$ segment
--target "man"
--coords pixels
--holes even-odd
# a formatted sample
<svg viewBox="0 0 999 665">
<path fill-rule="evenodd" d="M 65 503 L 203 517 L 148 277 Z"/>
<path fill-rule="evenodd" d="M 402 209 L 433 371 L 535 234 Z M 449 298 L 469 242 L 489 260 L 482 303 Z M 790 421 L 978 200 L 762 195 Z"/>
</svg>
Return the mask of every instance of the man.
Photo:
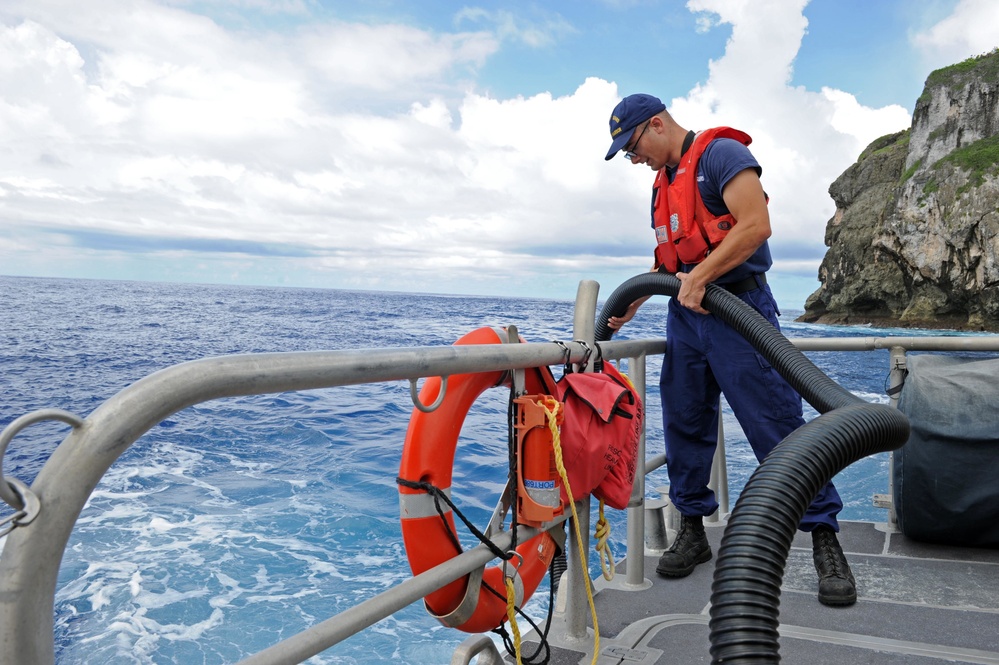
<svg viewBox="0 0 999 665">
<path fill-rule="evenodd" d="M 772 263 L 768 242 L 771 232 L 766 195 L 760 181 L 761 168 L 747 147 L 751 137 L 732 128 L 716 128 L 696 133 L 679 126 L 658 98 L 641 93 L 626 97 L 616 106 L 610 120 L 612 143 L 605 159 L 609 160 L 621 150 L 633 164 L 645 164 L 656 172 L 651 213 L 658 243 L 653 269 L 676 274 L 682 284 L 677 296 L 669 301 L 667 321 L 667 347 L 660 382 L 671 501 L 683 516 L 675 542 L 661 557 L 656 572 L 667 577 L 684 577 L 713 556 L 701 521 L 719 507 L 708 485 L 717 439 L 719 393 L 724 393 L 759 461 L 790 433 L 804 424 L 800 397 L 743 337 L 701 306 L 707 284 L 713 283 L 732 292 L 776 326 L 779 313 L 765 276 Z M 855 582 L 836 536 L 842 501 L 831 482 L 819 492 L 798 527 L 812 534 L 814 562 L 819 576 L 819 602 L 842 607 L 856 602 Z M 633 302 L 623 316 L 609 319 L 608 325 L 616 330 L 630 320 L 647 297 Z"/>
</svg>

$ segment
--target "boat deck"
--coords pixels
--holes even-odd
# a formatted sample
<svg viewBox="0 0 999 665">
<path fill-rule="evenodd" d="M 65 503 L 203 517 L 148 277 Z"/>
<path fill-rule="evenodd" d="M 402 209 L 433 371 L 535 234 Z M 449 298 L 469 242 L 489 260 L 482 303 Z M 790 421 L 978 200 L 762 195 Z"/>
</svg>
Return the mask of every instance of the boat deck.
<svg viewBox="0 0 999 665">
<path fill-rule="evenodd" d="M 828 608 L 817 601 L 817 579 L 811 558 L 811 537 L 798 531 L 788 559 L 782 589 L 780 612 L 780 652 L 782 662 L 839 665 L 846 663 L 928 665 L 946 662 L 999 665 L 999 550 L 947 547 L 916 542 L 898 533 L 888 533 L 884 525 L 862 522 L 842 522 L 840 540 L 857 581 L 858 602 L 850 608 Z M 653 585 L 642 591 L 621 589 L 627 562 L 621 563 L 614 583 L 601 580 L 595 598 L 601 636 L 599 665 L 642 665 L 710 663 L 708 613 L 714 561 L 698 566 L 687 579 L 665 579 L 654 574 L 658 556 L 645 556 L 645 575 Z M 556 636 L 552 643 L 551 665 L 591 664 L 592 635 L 586 644 L 568 644 Z M 717 553 L 723 527 L 706 525 L 713 551 Z"/>
</svg>

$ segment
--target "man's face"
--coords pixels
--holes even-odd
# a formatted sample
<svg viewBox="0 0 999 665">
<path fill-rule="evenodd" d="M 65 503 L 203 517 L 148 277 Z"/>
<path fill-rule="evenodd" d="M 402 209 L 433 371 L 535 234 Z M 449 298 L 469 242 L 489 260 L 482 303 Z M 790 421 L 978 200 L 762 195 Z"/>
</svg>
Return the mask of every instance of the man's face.
<svg viewBox="0 0 999 665">
<path fill-rule="evenodd" d="M 653 123 L 654 118 L 647 121 L 641 126 L 635 129 L 633 134 L 634 138 L 624 149 L 624 156 L 631 161 L 632 164 L 647 164 L 652 170 L 657 171 L 663 166 L 654 156 L 656 141 L 652 140 L 657 137 L 657 132 L 654 131 L 647 136 L 647 131 Z"/>
<path fill-rule="evenodd" d="M 643 137 L 649 126 L 650 121 L 646 121 L 641 127 L 641 129 L 637 128 L 633 131 L 632 140 L 630 142 L 630 148 L 627 143 L 623 149 L 625 158 L 630 159 L 634 164 L 637 157 L 636 151 Z"/>
</svg>

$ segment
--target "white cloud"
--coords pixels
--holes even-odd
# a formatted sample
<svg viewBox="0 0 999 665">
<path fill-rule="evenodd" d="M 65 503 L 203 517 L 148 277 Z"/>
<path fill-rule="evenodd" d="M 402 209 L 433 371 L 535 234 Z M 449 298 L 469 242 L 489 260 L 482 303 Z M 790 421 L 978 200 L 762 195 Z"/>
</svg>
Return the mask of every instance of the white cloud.
<svg viewBox="0 0 999 665">
<path fill-rule="evenodd" d="M 72 100 L 86 94 L 86 81 L 82 71 L 84 61 L 72 45 L 56 37 L 53 33 L 37 23 L 27 21 L 15 26 L 0 26 L 0 80 L 3 84 L 3 93 L 0 99 L 0 120 L 7 136 L 19 136 L 25 133 L 38 135 L 54 131 L 58 136 L 70 132 L 79 121 L 80 109 L 64 104 L 68 99 Z"/>
<path fill-rule="evenodd" d="M 464 7 L 455 15 L 455 24 L 459 26 L 466 22 L 490 25 L 491 30 L 501 39 L 520 43 L 532 48 L 550 46 L 566 35 L 574 33 L 576 29 L 558 14 L 548 13 L 535 20 L 526 19 L 510 11 L 490 11 L 476 7 Z"/>
<path fill-rule="evenodd" d="M 478 67 L 500 47 L 493 36 L 484 32 L 435 35 L 419 29 L 403 25 L 373 25 L 337 23 L 320 27 L 303 35 L 301 46 L 307 64 L 334 86 L 385 92 L 405 85 L 407 89 L 415 82 L 435 81 L 451 72 L 452 68 L 461 66 Z"/>
<path fill-rule="evenodd" d="M 925 56 L 934 68 L 950 65 L 968 58 L 990 52 L 999 45 L 999 4 L 991 0 L 960 0 L 951 14 L 928 29 L 915 35 L 913 39 L 914 43 L 924 51 Z"/>
<path fill-rule="evenodd" d="M 763 167 L 763 184 L 771 198 L 770 212 L 774 232 L 772 245 L 822 248 L 825 225 L 835 210 L 827 188 L 874 138 L 909 127 L 911 120 L 907 111 L 898 105 L 877 109 L 862 106 L 851 93 L 827 88 L 814 92 L 790 85 L 791 71 L 808 23 L 802 14 L 806 0 L 689 0 L 688 7 L 695 11 L 710 12 L 715 23 L 732 25 L 732 34 L 723 57 L 711 63 L 709 80 L 686 95 L 666 103 L 681 125 L 695 129 L 724 124 L 741 128 L 754 138 L 751 148 Z M 800 258 L 776 252 L 775 269 L 800 271 Z M 817 273 L 818 258 L 813 261 Z"/>
<path fill-rule="evenodd" d="M 600 272 L 624 279 L 651 264 L 652 236 L 646 222 L 652 174 L 617 159 L 606 163 L 607 117 L 620 96 L 615 83 L 589 77 L 568 94 L 502 98 L 480 91 L 465 81 L 509 40 L 540 44 L 570 29 L 556 17 L 524 23 L 508 14 L 462 14 L 459 28 L 475 18 L 479 31 L 442 34 L 399 24 L 318 23 L 296 33 L 236 34 L 203 17 L 147 0 L 96 0 L 78 5 L 54 0 L 32 0 L 0 14 L 0 126 L 11 140 L 0 156 L 0 218 L 14 229 L 6 246 L 60 242 L 52 267 L 120 264 L 128 277 L 160 277 L 190 265 L 193 278 L 206 279 L 202 266 L 218 265 L 220 278 L 231 271 L 246 279 L 275 283 L 282 272 L 314 285 L 494 293 L 532 282 L 524 291 L 571 298 L 578 280 Z M 665 100 L 681 124 L 697 129 L 725 122 L 750 132 L 771 198 L 776 241 L 818 247 L 833 206 L 826 189 L 873 138 L 908 126 L 908 113 L 899 107 L 865 108 L 848 91 L 809 91 L 788 85 L 805 26 L 801 0 L 690 0 L 688 7 L 732 34 L 724 56 L 711 63 L 710 78 L 681 98 Z M 786 255 L 785 269 L 795 271 L 818 260 Z M 128 254 L 128 237 L 147 241 Z M 0 246 L 0 257 L 8 267 L 14 259 Z"/>
</svg>

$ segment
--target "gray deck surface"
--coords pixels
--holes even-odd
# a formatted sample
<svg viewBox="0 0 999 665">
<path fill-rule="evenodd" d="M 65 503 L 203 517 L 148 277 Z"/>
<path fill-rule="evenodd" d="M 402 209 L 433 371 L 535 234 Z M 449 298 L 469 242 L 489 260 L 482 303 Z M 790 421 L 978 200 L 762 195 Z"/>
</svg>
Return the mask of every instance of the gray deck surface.
<svg viewBox="0 0 999 665">
<path fill-rule="evenodd" d="M 999 665 L 999 550 L 944 547 L 915 542 L 882 526 L 864 522 L 842 522 L 840 540 L 857 581 L 858 603 L 850 608 L 829 608 L 817 602 L 817 579 L 811 558 L 811 536 L 798 532 L 785 571 L 780 604 L 780 662 L 816 665 L 973 663 Z M 707 620 L 714 561 L 698 566 L 688 578 L 666 579 L 655 575 L 656 556 L 645 557 L 645 575 L 654 585 L 642 591 L 622 590 L 618 581 L 599 584 L 595 598 L 601 637 L 599 665 L 646 665 L 711 663 Z M 591 664 L 593 644 L 567 646 L 556 634 L 552 639 L 551 665 Z M 723 530 L 721 526 L 707 526 L 707 534 L 716 554 Z M 620 564 L 618 580 L 623 581 L 626 562 Z M 533 652 L 533 644 L 525 644 L 525 653 Z"/>
</svg>

